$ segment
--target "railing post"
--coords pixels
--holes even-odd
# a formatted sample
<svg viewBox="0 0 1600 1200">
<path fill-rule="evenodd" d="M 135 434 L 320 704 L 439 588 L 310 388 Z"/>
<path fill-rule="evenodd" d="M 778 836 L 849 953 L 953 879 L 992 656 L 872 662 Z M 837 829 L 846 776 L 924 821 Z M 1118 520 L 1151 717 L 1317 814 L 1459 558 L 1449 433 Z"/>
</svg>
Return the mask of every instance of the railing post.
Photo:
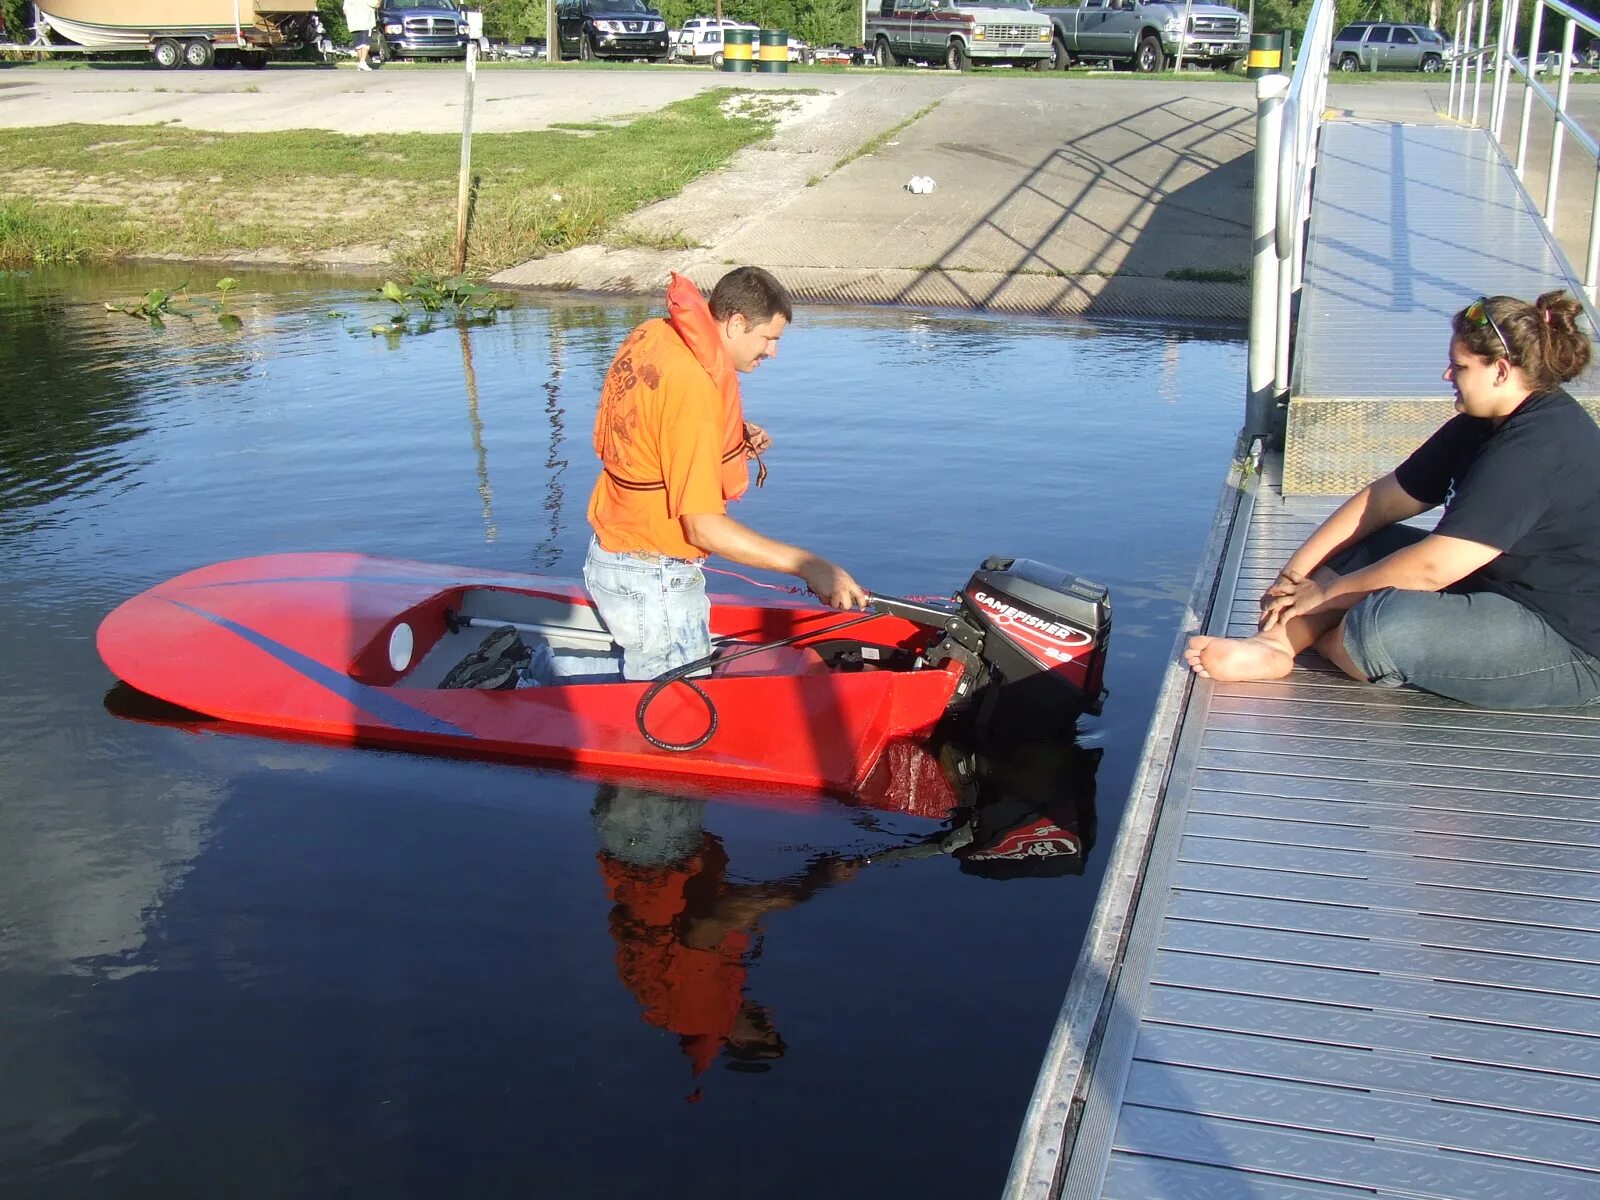
<svg viewBox="0 0 1600 1200">
<path fill-rule="evenodd" d="M 1532 66 L 1536 58 L 1542 30 L 1542 20 L 1545 8 L 1543 0 L 1535 0 L 1534 14 L 1531 26 L 1528 52 L 1522 60 L 1527 76 L 1525 81 L 1522 112 L 1522 122 L 1519 136 L 1515 172 L 1520 181 L 1525 179 L 1526 161 L 1533 101 L 1532 78 Z"/>
<path fill-rule="evenodd" d="M 1553 231 L 1556 224 L 1556 203 L 1558 192 L 1559 174 L 1565 135 L 1565 126 L 1559 116 L 1567 112 L 1571 74 L 1571 59 L 1575 38 L 1576 24 L 1568 17 L 1564 30 L 1561 54 L 1561 68 L 1556 105 L 1556 118 L 1553 131 L 1544 214 L 1547 223 Z"/>
<path fill-rule="evenodd" d="M 1276 395 L 1274 383 L 1278 356 L 1278 318 L 1281 272 L 1276 246 L 1279 165 L 1282 141 L 1283 110 L 1289 82 L 1284 74 L 1265 75 L 1256 80 L 1257 108 L 1255 142 L 1254 209 L 1252 229 L 1252 282 L 1249 336 L 1248 387 L 1244 435 L 1246 440 L 1270 434 Z"/>
<path fill-rule="evenodd" d="M 1502 136 L 1505 110 L 1508 101 L 1511 72 L 1506 69 L 1507 59 L 1514 58 L 1517 24 L 1520 17 L 1520 0 L 1510 0 L 1504 20 L 1504 31 L 1496 52 L 1496 71 L 1499 90 L 1497 106 L 1493 118 L 1493 131 L 1496 141 L 1503 142 Z"/>
<path fill-rule="evenodd" d="M 1517 0 L 1505 0 L 1501 6 L 1496 40 L 1494 81 L 1491 90 L 1490 113 L 1490 133 L 1498 142 L 1500 135 L 1503 98 L 1505 88 L 1504 51 L 1510 32 L 1514 28 L 1513 19 Z"/>
<path fill-rule="evenodd" d="M 1471 125 L 1478 127 L 1484 63 L 1482 52 L 1477 55 L 1475 69 Z M 1483 0 L 1479 13 L 1478 45 L 1480 52 L 1487 41 L 1488 19 L 1490 0 Z"/>
<path fill-rule="evenodd" d="M 1587 250 L 1584 286 L 1591 302 L 1596 299 L 1597 283 L 1600 283 L 1600 161 L 1597 160 L 1595 184 L 1590 213 L 1590 232 Z"/>
<path fill-rule="evenodd" d="M 1458 92 L 1458 74 L 1463 85 L 1466 73 L 1461 68 L 1462 56 L 1466 48 L 1462 37 L 1463 11 L 1458 10 L 1457 14 L 1450 71 L 1450 81 L 1446 113 L 1453 119 L 1459 119 Z"/>
</svg>

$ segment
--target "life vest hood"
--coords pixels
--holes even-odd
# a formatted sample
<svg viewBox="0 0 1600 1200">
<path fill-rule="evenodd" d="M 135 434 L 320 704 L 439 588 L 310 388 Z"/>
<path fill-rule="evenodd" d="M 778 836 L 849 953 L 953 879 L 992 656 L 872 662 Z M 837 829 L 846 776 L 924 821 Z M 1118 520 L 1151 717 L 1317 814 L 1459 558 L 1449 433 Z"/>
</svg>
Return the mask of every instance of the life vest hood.
<svg viewBox="0 0 1600 1200">
<path fill-rule="evenodd" d="M 729 451 L 738 446 L 741 452 L 733 460 L 725 455 L 724 494 L 730 501 L 743 495 L 749 484 L 748 472 L 742 452 L 745 439 L 741 397 L 737 374 L 724 351 L 717 323 L 704 296 L 692 281 L 673 271 L 666 294 L 668 314 L 667 321 L 719 389 L 723 400 L 724 417 L 723 444 Z"/>
</svg>

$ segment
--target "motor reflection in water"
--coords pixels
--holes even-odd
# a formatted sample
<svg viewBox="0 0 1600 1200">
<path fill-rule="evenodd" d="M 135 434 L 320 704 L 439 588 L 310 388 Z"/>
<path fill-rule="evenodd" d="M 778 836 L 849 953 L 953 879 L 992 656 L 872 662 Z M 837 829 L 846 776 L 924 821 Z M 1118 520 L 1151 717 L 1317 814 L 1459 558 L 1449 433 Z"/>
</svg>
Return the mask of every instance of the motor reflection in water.
<svg viewBox="0 0 1600 1200">
<path fill-rule="evenodd" d="M 939 796 L 948 815 L 937 831 L 865 854 L 822 853 L 801 870 L 767 881 L 741 881 L 733 875 L 724 841 L 702 824 L 706 802 L 612 783 L 599 786 L 592 813 L 599 842 L 598 867 L 613 906 L 609 916 L 619 976 L 640 1006 L 642 1020 L 675 1036 L 697 1079 L 720 1058 L 734 1071 L 765 1071 L 788 1049 L 769 1008 L 747 992 L 750 968 L 763 949 L 763 917 L 794 907 L 876 865 L 948 856 L 963 874 L 999 881 L 1082 874 L 1095 832 L 1095 775 L 1103 750 L 1080 746 L 1074 737 L 1002 742 L 987 738 L 981 747 L 944 735 L 928 745 L 904 743 L 886 754 L 873 807 L 889 807 L 898 798 L 909 813 L 928 814 Z"/>
</svg>

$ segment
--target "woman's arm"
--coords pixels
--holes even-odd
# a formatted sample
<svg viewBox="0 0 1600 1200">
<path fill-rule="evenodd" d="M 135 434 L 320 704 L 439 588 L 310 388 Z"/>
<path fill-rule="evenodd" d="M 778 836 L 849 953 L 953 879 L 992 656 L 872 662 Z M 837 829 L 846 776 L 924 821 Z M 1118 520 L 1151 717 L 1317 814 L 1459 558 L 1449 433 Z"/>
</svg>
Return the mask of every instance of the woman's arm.
<svg viewBox="0 0 1600 1200">
<path fill-rule="evenodd" d="M 1263 615 L 1262 628 L 1266 631 L 1292 618 L 1318 613 L 1345 612 L 1368 594 L 1387 588 L 1422 591 L 1438 591 L 1482 568 L 1502 553 L 1499 549 L 1481 543 L 1435 534 L 1348 575 L 1336 577 L 1325 585 L 1310 579 L 1280 583 L 1272 604 Z"/>
<path fill-rule="evenodd" d="M 1420 514 L 1432 506 L 1414 498 L 1403 489 L 1392 472 L 1364 488 L 1339 507 L 1291 556 L 1282 573 L 1303 578 L 1319 567 L 1330 557 L 1381 529 Z"/>
</svg>

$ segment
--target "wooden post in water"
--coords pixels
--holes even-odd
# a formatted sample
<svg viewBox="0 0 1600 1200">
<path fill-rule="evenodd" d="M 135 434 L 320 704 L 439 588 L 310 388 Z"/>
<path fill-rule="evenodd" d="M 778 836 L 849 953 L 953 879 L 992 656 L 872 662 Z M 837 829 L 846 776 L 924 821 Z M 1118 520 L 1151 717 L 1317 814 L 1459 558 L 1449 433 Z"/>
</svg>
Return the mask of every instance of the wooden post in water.
<svg viewBox="0 0 1600 1200">
<path fill-rule="evenodd" d="M 470 192 L 471 144 L 476 67 L 479 33 L 474 33 L 467 45 L 466 72 L 463 129 L 458 186 L 458 208 L 454 263 L 454 272 L 459 275 L 465 271 L 467 258 L 467 241 Z M 481 13 L 469 13 L 469 29 L 481 30 Z M 473 17 L 477 18 L 477 22 L 470 22 Z"/>
</svg>

